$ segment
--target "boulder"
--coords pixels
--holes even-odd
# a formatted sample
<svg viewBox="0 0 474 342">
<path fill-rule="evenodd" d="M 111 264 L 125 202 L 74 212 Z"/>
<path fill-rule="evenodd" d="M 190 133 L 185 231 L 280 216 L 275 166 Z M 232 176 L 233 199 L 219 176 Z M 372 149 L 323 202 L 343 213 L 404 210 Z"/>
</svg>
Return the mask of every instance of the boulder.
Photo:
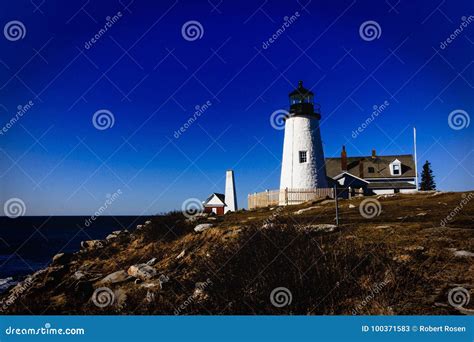
<svg viewBox="0 0 474 342">
<path fill-rule="evenodd" d="M 304 213 L 305 212 L 319 208 L 319 206 L 313 206 L 311 207 L 310 207 L 298 210 L 299 211 L 294 212 L 295 215 L 299 215 Z"/>
<path fill-rule="evenodd" d="M 214 226 L 212 225 L 214 224 L 206 223 L 205 224 L 201 224 L 197 225 L 194 229 L 195 232 L 202 232 Z"/>
<path fill-rule="evenodd" d="M 125 230 L 120 230 L 114 231 L 107 236 L 106 239 L 106 240 L 110 240 L 114 239 L 118 237 L 123 237 L 130 233 L 129 232 L 128 230 L 124 229 Z"/>
<path fill-rule="evenodd" d="M 73 274 L 73 278 L 76 280 L 80 280 L 85 278 L 87 276 L 81 271 L 77 271 Z"/>
<path fill-rule="evenodd" d="M 387 229 L 391 227 L 388 225 L 380 225 L 375 227 L 377 229 Z"/>
<path fill-rule="evenodd" d="M 428 214 L 425 212 L 420 212 L 422 213 L 419 213 L 415 216 L 425 216 Z"/>
<path fill-rule="evenodd" d="M 158 282 L 147 282 L 140 284 L 140 287 L 147 289 L 161 290 L 162 286 L 162 282 L 160 281 L 156 281 Z"/>
<path fill-rule="evenodd" d="M 130 276 L 137 278 L 141 280 L 147 280 L 152 278 L 156 276 L 157 275 L 157 271 L 152 266 L 148 265 L 145 263 L 141 264 L 139 264 L 130 266 L 127 272 Z"/>
<path fill-rule="evenodd" d="M 104 246 L 104 242 L 101 240 L 87 240 L 81 242 L 81 248 L 84 249 L 96 249 L 103 248 Z"/>
<path fill-rule="evenodd" d="M 149 220 L 145 222 L 145 225 L 149 225 L 153 222 Z"/>
<path fill-rule="evenodd" d="M 163 284 L 169 282 L 170 278 L 166 275 L 162 274 L 161 276 L 160 274 L 159 281 L 161 286 L 161 288 Z"/>
<path fill-rule="evenodd" d="M 468 251 L 462 250 L 456 250 L 458 251 L 454 251 L 454 256 L 459 257 L 474 257 L 474 253 Z"/>
<path fill-rule="evenodd" d="M 276 227 L 276 224 L 272 222 L 266 222 L 268 223 L 264 223 L 261 228 L 264 229 L 271 229 Z"/>
<path fill-rule="evenodd" d="M 118 235 L 114 234 L 109 234 L 108 236 L 107 234 L 106 240 L 109 241 L 114 239 L 118 237 Z"/>
<path fill-rule="evenodd" d="M 53 255 L 52 262 L 54 264 L 64 265 L 68 263 L 69 263 L 72 257 L 72 254 L 66 253 L 59 253 L 54 256 Z"/>
<path fill-rule="evenodd" d="M 183 251 L 175 258 L 179 259 L 183 258 L 185 254 L 185 250 L 183 248 Z"/>
<path fill-rule="evenodd" d="M 336 231 L 338 228 L 336 225 L 332 224 L 310 224 L 312 225 L 301 226 L 300 229 L 306 232 L 313 233 L 328 233 Z"/>
<path fill-rule="evenodd" d="M 210 214 L 208 213 L 200 212 L 202 213 L 197 213 L 188 217 L 186 220 L 188 222 L 192 222 L 196 221 L 201 218 L 206 218 L 210 216 Z"/>
<path fill-rule="evenodd" d="M 130 279 L 132 278 L 127 274 L 127 272 L 123 270 L 119 270 L 108 275 L 98 282 L 101 284 L 107 284 L 105 283 L 113 284 L 120 283 Z"/>
<path fill-rule="evenodd" d="M 194 299 L 198 301 L 203 301 L 209 298 L 209 296 L 205 290 L 206 288 L 209 284 L 206 282 L 197 282 L 195 285 L 195 289 L 193 293 L 193 299 Z"/>
<path fill-rule="evenodd" d="M 147 265 L 151 266 L 155 264 L 157 260 L 157 258 L 153 258 L 146 262 Z"/>
</svg>

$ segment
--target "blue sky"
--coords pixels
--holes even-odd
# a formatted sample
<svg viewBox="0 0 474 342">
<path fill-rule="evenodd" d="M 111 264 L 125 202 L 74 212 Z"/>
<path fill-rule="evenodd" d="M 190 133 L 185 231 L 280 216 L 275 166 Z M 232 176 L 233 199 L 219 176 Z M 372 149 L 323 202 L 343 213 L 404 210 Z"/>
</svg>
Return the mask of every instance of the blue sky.
<svg viewBox="0 0 474 342">
<path fill-rule="evenodd" d="M 314 1 L 160 1 L 155 3 L 139 1 L 48 1 L 41 3 L 21 0 L 4 4 L 0 16 L 2 28 L 15 19 L 24 25 L 24 38 L 0 36 L 0 117 L 3 128 L 15 114 L 17 106 L 33 101 L 33 106 L 0 137 L 0 203 L 14 197 L 25 201 L 27 215 L 65 215 L 92 214 L 112 194 L 120 189 L 122 193 L 107 210 L 107 214 L 152 214 L 180 208 L 184 200 L 191 198 L 205 199 L 210 192 L 224 192 L 225 169 L 234 168 L 239 206 L 246 206 L 247 193 L 278 188 L 283 132 L 272 127 L 269 118 L 274 111 L 288 107 L 287 95 L 301 78 L 315 93 L 315 101 L 321 105 L 321 129 L 326 157 L 339 156 L 341 145 L 346 144 L 349 156 L 367 154 L 374 148 L 381 154 L 412 153 L 412 127 L 417 126 L 419 163 L 425 160 L 431 161 L 439 188 L 443 190 L 473 190 L 473 124 L 458 130 L 450 128 L 448 117 L 453 110 L 464 110 L 469 120 L 474 110 L 474 20 L 443 49 L 439 46 L 474 12 L 473 1 L 440 2 L 436 1 L 338 1 L 325 3 Z M 101 108 L 110 111 L 114 118 L 113 126 L 104 130 L 95 129 L 92 116 Z M 380 27 L 378 39 L 362 39 L 358 28 L 367 21 L 375 21 Z M 355 138 L 351 134 L 372 114 L 373 106 L 389 102 L 386 109 Z M 198 39 L 183 39 L 182 26 L 193 19 L 202 26 Z M 193 115 L 195 107 L 211 104 L 177 139 L 173 134 Z M 105 26 L 107 16 L 122 15 L 87 50 L 85 45 Z M 294 20 L 265 50 L 262 46 L 292 15 Z"/>
</svg>

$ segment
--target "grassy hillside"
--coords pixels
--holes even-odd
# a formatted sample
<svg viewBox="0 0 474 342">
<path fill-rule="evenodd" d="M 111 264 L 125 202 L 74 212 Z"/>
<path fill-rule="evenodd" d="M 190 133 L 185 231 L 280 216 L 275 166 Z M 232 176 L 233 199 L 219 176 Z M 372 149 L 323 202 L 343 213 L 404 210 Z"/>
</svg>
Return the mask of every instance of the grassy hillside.
<svg viewBox="0 0 474 342">
<path fill-rule="evenodd" d="M 418 314 L 425 315 L 462 313 L 448 303 L 448 292 L 454 287 L 462 287 L 472 292 L 474 285 L 474 257 L 468 252 L 474 252 L 474 193 L 422 193 L 411 195 L 371 198 L 371 207 L 361 198 L 340 201 L 340 226 L 336 228 L 318 224 L 334 224 L 335 211 L 333 201 L 319 201 L 302 205 L 236 212 L 220 217 L 200 217 L 193 221 L 176 212 L 157 218 L 130 233 L 124 232 L 101 242 L 91 243 L 76 254 L 58 256 L 48 269 L 39 272 L 3 296 L 3 311 L 10 314 L 350 314 Z M 126 276 L 130 266 L 150 262 L 144 275 Z M 194 227 L 201 223 L 212 223 L 213 227 L 199 233 L 194 232 Z M 103 278 L 114 272 L 113 282 Z M 474 298 L 465 308 L 474 309 Z M 361 215 L 361 207 L 369 213 Z"/>
</svg>

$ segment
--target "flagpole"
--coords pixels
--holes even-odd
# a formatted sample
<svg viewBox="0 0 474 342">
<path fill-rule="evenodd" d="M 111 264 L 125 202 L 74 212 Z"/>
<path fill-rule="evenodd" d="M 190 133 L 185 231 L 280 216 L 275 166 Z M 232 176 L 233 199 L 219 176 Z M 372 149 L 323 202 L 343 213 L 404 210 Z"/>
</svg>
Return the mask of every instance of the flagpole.
<svg viewBox="0 0 474 342">
<path fill-rule="evenodd" d="M 418 184 L 418 180 L 417 163 L 417 156 L 416 139 L 416 127 L 413 127 L 413 131 L 414 145 L 414 155 L 415 169 L 415 173 L 416 177 L 415 179 L 416 191 L 420 190 L 419 189 Z"/>
</svg>

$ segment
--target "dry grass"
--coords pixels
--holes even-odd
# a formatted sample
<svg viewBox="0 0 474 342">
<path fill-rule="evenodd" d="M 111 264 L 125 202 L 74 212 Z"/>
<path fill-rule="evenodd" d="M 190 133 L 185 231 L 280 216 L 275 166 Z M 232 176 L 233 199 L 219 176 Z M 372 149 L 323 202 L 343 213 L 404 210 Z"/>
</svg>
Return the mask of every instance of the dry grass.
<svg viewBox="0 0 474 342">
<path fill-rule="evenodd" d="M 431 194 L 403 195 L 379 199 L 382 210 L 380 215 L 371 219 L 362 218 L 358 208 L 362 199 L 340 201 L 341 223 L 340 229 L 333 233 L 306 233 L 297 228 L 302 225 L 334 222 L 334 203 L 315 202 L 298 206 L 231 213 L 214 221 L 215 227 L 200 234 L 193 233 L 194 225 L 186 221 L 179 212 L 154 219 L 152 224 L 100 249 L 75 255 L 72 262 L 62 269 L 48 272 L 9 309 L 8 313 L 19 314 L 220 314 L 457 314 L 456 310 L 447 304 L 447 291 L 458 284 L 472 290 L 474 283 L 473 257 L 455 257 L 451 249 L 473 251 L 474 241 L 473 226 L 474 206 L 469 202 L 445 228 L 440 227 L 440 222 L 462 201 L 461 193 L 447 193 L 435 196 Z M 161 290 L 146 288 L 131 281 L 109 286 L 115 292 L 115 303 L 105 308 L 97 308 L 90 299 L 99 278 L 118 270 L 126 270 L 130 265 L 146 261 L 157 257 L 156 270 L 169 278 Z M 291 304 L 281 308 L 273 306 L 269 294 L 277 287 L 286 287 L 292 294 Z M 197 282 L 205 282 L 208 278 L 210 282 L 201 294 L 193 296 Z M 78 282 L 72 276 L 78 269 L 88 274 L 88 280 Z M 294 214 L 298 209 L 316 207 L 299 215 Z M 273 223 L 267 228 L 261 228 L 266 223 Z M 184 250 L 184 257 L 176 258 Z M 349 209 L 349 203 L 357 207 Z"/>
</svg>

